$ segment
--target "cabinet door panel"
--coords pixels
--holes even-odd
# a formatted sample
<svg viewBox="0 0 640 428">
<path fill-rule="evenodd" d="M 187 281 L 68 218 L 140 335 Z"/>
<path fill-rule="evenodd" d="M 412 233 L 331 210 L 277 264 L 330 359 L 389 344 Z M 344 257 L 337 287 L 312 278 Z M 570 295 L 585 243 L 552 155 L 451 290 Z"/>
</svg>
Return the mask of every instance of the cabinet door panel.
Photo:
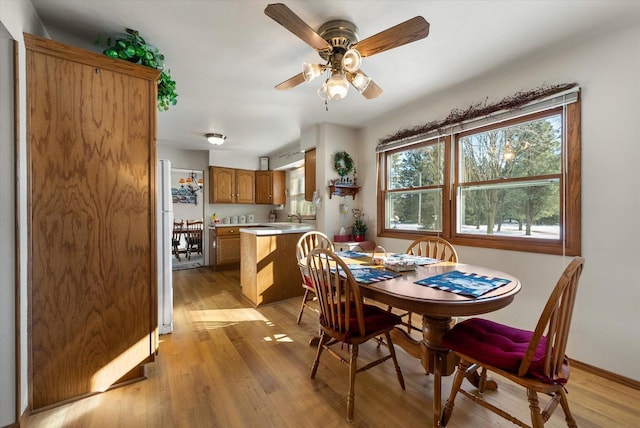
<svg viewBox="0 0 640 428">
<path fill-rule="evenodd" d="M 236 203 L 253 204 L 255 201 L 255 172 L 250 170 L 236 170 Z"/>
<path fill-rule="evenodd" d="M 217 263 L 220 265 L 230 264 L 235 263 L 239 263 L 240 259 L 240 235 L 230 235 L 228 236 L 222 236 L 218 237 L 217 254 Z"/>
<path fill-rule="evenodd" d="M 271 171 L 256 171 L 255 175 L 256 195 L 256 203 L 261 204 L 272 204 L 272 188 Z"/>
<path fill-rule="evenodd" d="M 235 170 L 231 168 L 211 167 L 210 170 L 211 183 L 210 187 L 211 191 L 210 200 L 211 203 L 235 203 Z"/>
<path fill-rule="evenodd" d="M 312 201 L 313 197 L 313 194 L 316 189 L 316 150 L 312 149 L 305 152 L 305 201 Z"/>
</svg>

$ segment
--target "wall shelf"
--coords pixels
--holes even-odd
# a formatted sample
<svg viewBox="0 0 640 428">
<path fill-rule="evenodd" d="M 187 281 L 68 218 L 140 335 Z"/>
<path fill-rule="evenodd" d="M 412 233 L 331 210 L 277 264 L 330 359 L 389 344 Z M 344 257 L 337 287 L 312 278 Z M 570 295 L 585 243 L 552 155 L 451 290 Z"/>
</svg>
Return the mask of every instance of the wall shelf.
<svg viewBox="0 0 640 428">
<path fill-rule="evenodd" d="M 346 196 L 351 195 L 354 201 L 355 199 L 355 195 L 359 192 L 360 187 L 356 186 L 343 186 L 337 185 L 331 184 L 333 185 L 329 185 L 329 194 L 330 200 L 334 194 L 338 196 Z"/>
</svg>

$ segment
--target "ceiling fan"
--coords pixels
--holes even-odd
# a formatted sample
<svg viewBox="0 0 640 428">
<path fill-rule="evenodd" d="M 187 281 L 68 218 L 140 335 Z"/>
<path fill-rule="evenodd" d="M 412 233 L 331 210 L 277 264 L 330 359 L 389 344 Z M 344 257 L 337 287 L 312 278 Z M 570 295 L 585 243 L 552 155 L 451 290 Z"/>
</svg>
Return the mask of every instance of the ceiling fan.
<svg viewBox="0 0 640 428">
<path fill-rule="evenodd" d="M 279 90 L 288 90 L 306 81 L 310 81 L 326 72 L 327 77 L 317 94 L 326 101 L 343 99 L 347 94 L 350 83 L 366 98 L 373 99 L 380 95 L 382 90 L 360 67 L 362 58 L 366 57 L 425 38 L 429 32 L 429 23 L 420 15 L 360 41 L 356 25 L 349 21 L 340 19 L 331 20 L 321 25 L 317 31 L 314 30 L 284 4 L 277 3 L 268 5 L 265 9 L 265 14 L 291 32 L 316 50 L 324 62 L 323 64 L 303 64 L 303 71 L 275 86 Z"/>
</svg>

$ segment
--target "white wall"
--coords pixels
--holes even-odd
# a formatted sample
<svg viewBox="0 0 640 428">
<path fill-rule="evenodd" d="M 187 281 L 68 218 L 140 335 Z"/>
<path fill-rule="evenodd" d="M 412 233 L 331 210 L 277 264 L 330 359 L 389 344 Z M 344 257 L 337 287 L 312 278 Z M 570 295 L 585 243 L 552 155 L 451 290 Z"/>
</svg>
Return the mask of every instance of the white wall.
<svg viewBox="0 0 640 428">
<path fill-rule="evenodd" d="M 333 124 L 323 123 L 317 126 L 316 169 L 316 185 L 322 198 L 322 209 L 317 210 L 316 219 L 317 229 L 329 236 L 337 235 L 341 227 L 349 228 L 353 223 L 353 217 L 350 211 L 360 203 L 360 195 L 356 195 L 356 201 L 351 197 L 341 197 L 334 195 L 330 198 L 328 185 L 330 179 L 337 179 L 339 176 L 334 168 L 334 157 L 336 152 L 345 151 L 352 157 L 355 166 L 359 171 L 363 162 L 359 160 L 357 146 L 358 134 L 356 130 Z M 348 214 L 341 214 L 340 209 L 340 203 L 348 204 L 349 208 Z"/>
<path fill-rule="evenodd" d="M 20 413 L 24 412 L 28 403 L 27 372 L 28 365 L 27 354 L 27 263 L 26 156 L 26 54 L 23 38 L 23 32 L 43 36 L 47 35 L 30 1 L 0 1 L 0 22 L 6 29 L 10 38 L 19 42 L 18 60 L 19 104 L 20 126 L 18 130 L 19 145 L 17 154 L 18 160 L 18 220 L 19 224 L 18 235 L 20 252 L 16 255 L 19 260 L 19 316 L 21 328 L 19 342 L 20 367 L 19 378 L 20 403 L 16 403 Z M 0 401 L 4 402 L 0 408 L 0 427 L 16 422 L 15 411 L 15 364 L 1 364 L 0 369 Z M 0 358 L 5 359 L 5 352 L 15 355 L 15 342 L 10 334 L 3 334 L 7 331 L 16 331 L 16 326 L 13 318 L 0 327 L 0 347 L 3 351 Z M 0 302 L 0 313 L 13 313 L 16 301 L 2 298 Z M 2 96 L 0 100 L 0 108 L 5 112 L 13 109 L 13 98 Z M 2 186 L 1 191 L 4 199 L 9 193 L 8 200 L 12 201 L 15 195 L 14 188 L 9 186 Z M 2 289 L 15 287 L 13 281 L 6 282 L 2 278 Z M 3 139 L 7 136 L 3 131 L 1 145 L 13 144 L 13 140 Z M 7 272 L 13 269 L 13 265 L 1 264 L 2 272 Z M 3 216 L 11 215 L 3 209 Z"/>
<path fill-rule="evenodd" d="M 454 108 L 465 108 L 477 102 L 496 102 L 519 91 L 533 89 L 544 84 L 578 82 L 582 89 L 582 252 L 586 260 L 575 309 L 568 351 L 568 355 L 576 360 L 640 381 L 640 336 L 637 329 L 640 324 L 640 270 L 639 255 L 640 229 L 637 225 L 640 212 L 640 167 L 640 23 L 637 19 L 635 26 L 615 30 L 610 34 L 595 32 L 591 40 L 576 40 L 552 47 L 490 76 L 481 77 L 415 103 L 375 121 L 361 131 L 358 158 L 359 175 L 365 183 L 357 199 L 368 214 L 376 216 L 376 177 L 374 148 L 378 141 L 402 128 L 415 126 L 444 118 Z M 459 247 L 458 252 L 461 260 L 468 263 L 486 265 L 511 273 L 521 279 L 524 288 L 511 306 L 485 317 L 532 330 L 552 287 L 570 258 L 566 257 L 468 247 Z M 378 238 L 378 242 L 390 250 L 403 251 L 408 243 L 404 240 Z"/>
</svg>

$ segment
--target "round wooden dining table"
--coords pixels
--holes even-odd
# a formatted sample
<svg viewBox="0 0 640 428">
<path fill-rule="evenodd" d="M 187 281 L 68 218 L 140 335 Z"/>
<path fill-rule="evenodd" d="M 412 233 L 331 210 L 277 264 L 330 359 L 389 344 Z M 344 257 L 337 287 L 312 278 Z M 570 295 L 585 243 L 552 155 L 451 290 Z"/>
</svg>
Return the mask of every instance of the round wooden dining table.
<svg viewBox="0 0 640 428">
<path fill-rule="evenodd" d="M 402 272 L 401 276 L 395 278 L 369 284 L 358 283 L 363 296 L 381 303 L 422 315 L 422 340 L 413 339 L 405 330 L 397 328 L 391 333 L 394 344 L 400 346 L 409 354 L 420 359 L 427 373 L 434 373 L 433 416 L 433 427 L 439 426 L 441 407 L 441 376 L 447 376 L 454 372 L 457 361 L 455 354 L 442 345 L 442 337 L 451 328 L 454 317 L 472 316 L 492 312 L 509 305 L 521 288 L 521 283 L 517 278 L 507 273 L 480 266 L 448 262 L 418 266 L 415 271 Z M 414 283 L 417 281 L 456 270 L 461 272 L 480 275 L 486 277 L 507 279 L 509 283 L 486 293 L 479 297 L 469 297 L 451 292 Z M 477 379 L 471 377 L 470 382 L 477 384 Z"/>
</svg>

